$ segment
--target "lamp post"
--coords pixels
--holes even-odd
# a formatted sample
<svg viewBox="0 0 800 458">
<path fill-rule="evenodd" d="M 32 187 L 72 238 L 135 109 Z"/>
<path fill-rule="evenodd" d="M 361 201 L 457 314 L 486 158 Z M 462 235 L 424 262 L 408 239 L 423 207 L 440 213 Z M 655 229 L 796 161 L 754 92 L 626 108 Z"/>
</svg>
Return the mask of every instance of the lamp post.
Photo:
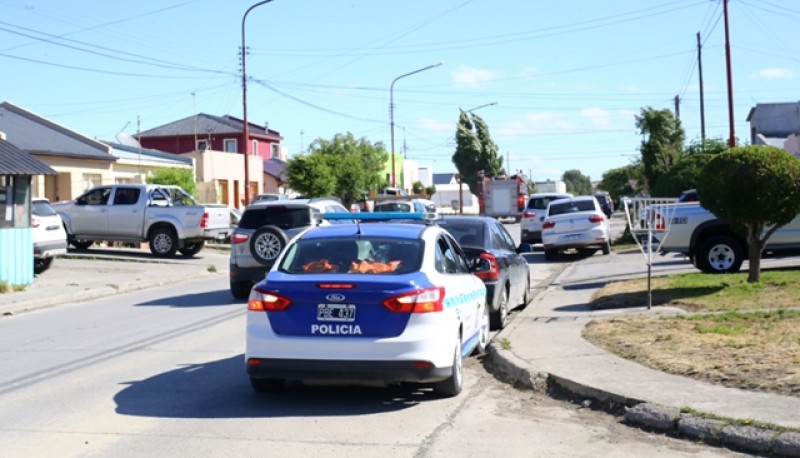
<svg viewBox="0 0 800 458">
<path fill-rule="evenodd" d="M 394 111 L 393 94 L 393 88 L 395 83 L 400 79 L 423 71 L 443 65 L 443 61 L 438 63 L 424 67 L 397 77 L 393 80 L 390 86 L 390 117 L 391 139 L 391 181 L 392 187 L 396 187 L 395 158 Z"/>
<path fill-rule="evenodd" d="M 242 42 L 241 46 L 242 84 L 243 110 L 243 145 L 242 150 L 244 158 L 244 185 L 245 207 L 250 201 L 249 176 L 249 127 L 247 109 L 247 88 L 246 65 L 246 53 L 247 55 L 245 40 L 245 22 L 248 14 L 255 8 L 264 4 L 271 2 L 273 0 L 263 0 L 249 7 L 244 14 L 242 18 L 241 31 L 241 38 Z"/>
<path fill-rule="evenodd" d="M 493 102 L 481 105 L 468 110 L 464 110 L 467 112 L 472 113 L 472 112 L 485 107 L 497 105 L 499 103 L 495 101 L 496 102 Z"/>
</svg>

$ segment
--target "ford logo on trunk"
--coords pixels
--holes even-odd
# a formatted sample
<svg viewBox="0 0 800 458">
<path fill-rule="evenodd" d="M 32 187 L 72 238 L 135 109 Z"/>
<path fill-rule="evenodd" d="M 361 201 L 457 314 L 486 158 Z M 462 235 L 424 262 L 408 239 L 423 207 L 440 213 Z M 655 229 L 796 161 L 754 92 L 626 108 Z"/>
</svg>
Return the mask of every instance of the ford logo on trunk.
<svg viewBox="0 0 800 458">
<path fill-rule="evenodd" d="M 341 302 L 345 300 L 345 296 L 343 294 L 333 293 L 334 294 L 329 294 L 325 296 L 328 301 L 335 302 Z"/>
</svg>

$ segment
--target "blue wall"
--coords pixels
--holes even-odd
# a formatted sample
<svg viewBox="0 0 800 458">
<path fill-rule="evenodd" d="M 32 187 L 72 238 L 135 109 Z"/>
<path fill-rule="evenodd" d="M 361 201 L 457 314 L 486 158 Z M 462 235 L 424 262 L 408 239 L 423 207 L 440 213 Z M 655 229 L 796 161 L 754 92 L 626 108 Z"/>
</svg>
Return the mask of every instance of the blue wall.
<svg viewBox="0 0 800 458">
<path fill-rule="evenodd" d="M 12 285 L 21 285 L 26 286 L 31 284 L 33 280 L 33 247 L 32 228 L 0 229 L 0 281 L 8 283 Z"/>
</svg>

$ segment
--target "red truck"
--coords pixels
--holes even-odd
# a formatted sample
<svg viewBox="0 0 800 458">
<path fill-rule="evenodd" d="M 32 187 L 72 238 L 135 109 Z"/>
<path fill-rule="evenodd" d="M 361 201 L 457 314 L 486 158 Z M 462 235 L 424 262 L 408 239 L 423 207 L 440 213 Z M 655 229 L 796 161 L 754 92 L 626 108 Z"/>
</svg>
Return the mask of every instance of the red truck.
<svg viewBox="0 0 800 458">
<path fill-rule="evenodd" d="M 479 204 L 480 214 L 497 218 L 514 218 L 515 222 L 518 222 L 525 207 L 528 192 L 526 176 L 520 172 L 515 175 L 489 178 L 480 173 L 477 185 L 477 193 Z"/>
</svg>

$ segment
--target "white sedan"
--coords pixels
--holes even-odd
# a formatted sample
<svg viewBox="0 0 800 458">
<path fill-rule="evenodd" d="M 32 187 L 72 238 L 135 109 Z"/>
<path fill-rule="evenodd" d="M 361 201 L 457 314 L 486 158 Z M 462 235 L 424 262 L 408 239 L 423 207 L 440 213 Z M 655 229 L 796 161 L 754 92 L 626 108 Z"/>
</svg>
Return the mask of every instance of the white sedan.
<svg viewBox="0 0 800 458">
<path fill-rule="evenodd" d="M 567 249 L 590 250 L 601 249 L 605 256 L 611 252 L 610 241 L 610 228 L 608 220 L 596 198 L 592 196 L 578 196 L 569 198 L 552 201 L 548 206 L 542 226 L 542 240 L 546 260 L 553 260 L 558 252 Z"/>
<path fill-rule="evenodd" d="M 289 243 L 263 281 L 253 287 L 248 302 L 245 362 L 251 385 L 257 392 L 275 391 L 283 387 L 286 380 L 326 382 L 397 384 L 403 382 L 431 384 L 436 392 L 444 396 L 456 396 L 463 387 L 463 356 L 485 351 L 489 337 L 489 314 L 486 305 L 486 289 L 482 280 L 473 274 L 474 266 L 469 263 L 460 246 L 446 230 L 435 225 L 408 223 L 361 223 L 313 227 L 297 236 Z M 364 219 L 373 217 L 390 218 L 393 214 L 347 213 L 342 217 Z M 411 214 L 394 213 L 394 218 L 409 219 Z"/>
</svg>

